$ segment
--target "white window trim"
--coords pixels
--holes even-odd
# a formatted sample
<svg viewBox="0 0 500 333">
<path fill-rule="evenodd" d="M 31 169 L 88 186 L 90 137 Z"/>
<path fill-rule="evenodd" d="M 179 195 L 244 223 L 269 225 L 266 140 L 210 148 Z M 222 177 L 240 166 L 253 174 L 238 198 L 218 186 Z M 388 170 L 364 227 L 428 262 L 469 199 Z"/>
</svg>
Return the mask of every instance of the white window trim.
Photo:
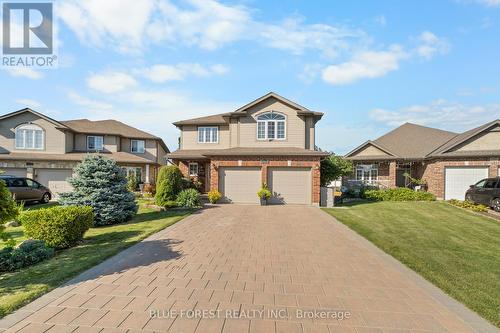
<svg viewBox="0 0 500 333">
<path fill-rule="evenodd" d="M 87 142 L 86 140 L 87 146 L 87 150 L 92 151 L 100 151 L 104 150 L 104 138 L 103 136 L 93 135 L 88 135 L 87 138 Z M 96 138 L 98 137 L 102 138 L 102 145 L 101 149 L 94 148 L 94 149 L 89 148 L 89 138 Z"/>
<path fill-rule="evenodd" d="M 25 123 L 27 124 L 22 124 L 16 127 L 14 132 L 15 134 L 14 140 L 14 144 L 16 149 L 25 150 L 45 150 L 45 130 L 41 127 L 35 124 L 29 123 Z M 26 148 L 26 135 L 24 135 L 23 140 L 23 145 L 22 147 L 17 145 L 17 136 L 18 130 L 35 130 L 33 131 L 40 130 L 42 133 L 42 138 L 41 147 L 39 148 L 34 147 L 32 148 Z M 33 138 L 33 144 L 35 141 L 35 135 Z"/>
<path fill-rule="evenodd" d="M 374 183 L 378 181 L 379 174 L 379 170 L 378 165 L 374 164 L 370 164 L 372 165 L 357 165 L 355 169 L 355 179 L 358 180 L 364 181 L 370 183 Z M 370 167 L 369 171 L 369 175 L 368 179 L 365 179 L 364 168 L 365 167 L 366 167 L 368 166 Z M 362 170 L 362 175 L 361 179 L 358 179 L 357 171 L 359 170 Z M 373 170 L 377 170 L 377 173 L 375 178 L 373 180 L 372 176 L 372 172 Z"/>
<path fill-rule="evenodd" d="M 190 162 L 188 166 L 189 175 L 192 176 L 198 176 L 199 174 L 199 164 L 196 162 Z M 191 173 L 191 165 L 196 165 L 196 173 Z"/>
<path fill-rule="evenodd" d="M 197 142 L 203 144 L 215 144 L 219 143 L 219 127 L 217 126 L 201 126 L 197 128 Z M 216 129 L 216 141 L 208 141 L 210 142 L 205 141 L 205 135 L 203 136 L 204 140 L 202 141 L 200 141 L 200 137 L 199 132 L 200 134 L 200 129 L 205 129 L 203 130 L 210 129 Z"/>
<path fill-rule="evenodd" d="M 255 119 L 257 123 L 256 128 L 256 137 L 258 141 L 275 141 L 273 140 L 283 141 L 287 139 L 287 117 L 286 115 L 279 112 L 268 111 L 268 112 L 261 113 L 257 115 Z M 258 120 L 258 117 L 271 112 L 274 113 L 284 116 L 286 118 L 283 120 Z M 268 122 L 271 122 L 270 121 L 275 123 L 274 127 L 275 131 L 275 138 L 268 138 Z M 258 123 L 260 122 L 265 124 L 265 129 L 264 127 L 265 133 L 265 137 L 263 138 L 259 138 L 258 127 Z M 278 122 L 283 122 L 284 124 L 284 137 L 282 138 L 277 138 L 278 132 Z"/>
<path fill-rule="evenodd" d="M 130 151 L 133 153 L 144 154 L 146 150 L 146 144 L 145 140 L 133 139 L 130 142 Z M 143 150 L 141 151 L 134 151 L 133 148 L 133 144 L 134 140 L 136 142 L 143 142 Z"/>
</svg>

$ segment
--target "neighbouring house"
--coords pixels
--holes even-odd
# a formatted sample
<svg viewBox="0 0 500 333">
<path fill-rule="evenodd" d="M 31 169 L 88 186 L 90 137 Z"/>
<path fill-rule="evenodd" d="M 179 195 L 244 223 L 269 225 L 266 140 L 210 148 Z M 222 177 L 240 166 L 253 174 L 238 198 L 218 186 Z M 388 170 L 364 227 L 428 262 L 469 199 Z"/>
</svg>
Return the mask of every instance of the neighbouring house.
<svg viewBox="0 0 500 333">
<path fill-rule="evenodd" d="M 464 199 L 466 190 L 473 184 L 484 178 L 500 175 L 499 171 L 500 159 L 500 119 L 488 123 L 460 134 L 433 128 L 407 123 L 373 141 L 367 141 L 346 155 L 355 165 L 354 179 L 385 187 L 402 187 L 409 186 L 409 178 L 404 175 L 409 174 L 412 178 L 421 179 L 426 183 L 428 191 L 436 195 L 437 199 Z"/>
<path fill-rule="evenodd" d="M 258 203 L 257 193 L 262 183 L 266 183 L 273 193 L 270 203 L 311 204 L 318 205 L 320 200 L 320 159 L 328 154 L 315 149 L 315 126 L 324 114 L 311 110 L 271 92 L 231 112 L 175 122 L 180 131 L 179 149 L 166 156 L 178 165 L 185 176 L 193 178 L 201 182 L 204 191 L 217 190 L 221 192 L 225 201 L 239 203 Z"/>
<path fill-rule="evenodd" d="M 0 167 L 6 174 L 31 178 L 50 188 L 54 194 L 71 190 L 71 186 L 65 180 L 72 176 L 72 169 L 89 153 L 99 153 L 114 160 L 126 170 L 127 174 L 135 174 L 142 183 L 154 183 L 158 167 L 167 163 L 165 157 L 169 151 L 162 139 L 150 134 L 115 120 L 92 121 L 85 119 L 58 121 L 30 109 L 27 108 L 0 116 Z"/>
</svg>

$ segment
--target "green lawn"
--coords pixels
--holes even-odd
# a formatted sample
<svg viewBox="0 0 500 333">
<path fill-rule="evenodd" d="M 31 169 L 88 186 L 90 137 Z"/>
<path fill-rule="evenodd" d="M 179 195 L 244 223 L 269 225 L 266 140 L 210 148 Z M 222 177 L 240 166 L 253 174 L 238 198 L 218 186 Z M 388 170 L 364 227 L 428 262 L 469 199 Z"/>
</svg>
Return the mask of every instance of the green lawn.
<svg viewBox="0 0 500 333">
<path fill-rule="evenodd" d="M 190 214 L 190 211 L 176 211 L 158 212 L 141 207 L 135 218 L 127 223 L 111 226 L 92 228 L 85 235 L 84 242 L 80 245 L 70 249 L 60 251 L 52 258 L 39 264 L 15 272 L 0 275 L 0 317 L 4 316 L 45 293 L 57 287 L 81 272 L 97 264 L 154 233 L 180 220 Z M 17 241 L 23 239 L 22 227 L 5 229 L 15 236 Z"/>
<path fill-rule="evenodd" d="M 476 215 L 442 202 L 383 202 L 372 203 L 368 202 L 324 210 L 386 252 L 391 255 L 494 324 L 500 327 L 500 221 Z"/>
</svg>

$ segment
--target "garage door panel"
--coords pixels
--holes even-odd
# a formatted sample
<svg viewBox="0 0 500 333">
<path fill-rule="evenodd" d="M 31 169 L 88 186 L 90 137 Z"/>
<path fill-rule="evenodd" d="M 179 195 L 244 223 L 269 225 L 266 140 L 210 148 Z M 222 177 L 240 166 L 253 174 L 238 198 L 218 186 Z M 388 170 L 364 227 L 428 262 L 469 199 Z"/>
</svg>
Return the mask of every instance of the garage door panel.
<svg viewBox="0 0 500 333">
<path fill-rule="evenodd" d="M 36 180 L 43 185 L 49 188 L 56 197 L 58 193 L 62 193 L 71 191 L 72 187 L 67 181 L 67 179 L 72 177 L 72 169 L 36 169 L 35 172 L 36 176 Z"/>
<path fill-rule="evenodd" d="M 269 187 L 272 191 L 273 195 L 270 201 L 271 204 L 311 204 L 311 168 L 268 168 L 268 174 Z"/>
<path fill-rule="evenodd" d="M 453 199 L 464 200 L 467 189 L 472 185 L 485 178 L 488 178 L 488 167 L 446 167 L 445 170 L 445 200 L 449 200 Z"/>
<path fill-rule="evenodd" d="M 259 201 L 257 194 L 261 184 L 261 169 L 257 167 L 219 167 L 219 188 L 223 196 L 223 200 L 227 202 L 242 203 L 258 203 Z"/>
<path fill-rule="evenodd" d="M 3 172 L 3 175 L 9 175 L 19 177 L 26 177 L 27 175 L 27 169 L 25 168 L 0 168 Z"/>
</svg>

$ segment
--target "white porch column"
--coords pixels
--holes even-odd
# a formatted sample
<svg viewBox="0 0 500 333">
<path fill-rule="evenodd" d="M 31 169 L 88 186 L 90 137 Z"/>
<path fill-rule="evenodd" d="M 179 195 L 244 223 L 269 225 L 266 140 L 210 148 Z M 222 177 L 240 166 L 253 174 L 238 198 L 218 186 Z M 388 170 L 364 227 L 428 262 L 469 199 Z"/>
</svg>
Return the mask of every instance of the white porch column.
<svg viewBox="0 0 500 333">
<path fill-rule="evenodd" d="M 145 166 L 145 183 L 148 184 L 150 183 L 149 178 L 150 180 L 150 166 L 151 165 L 147 164 Z"/>
</svg>

